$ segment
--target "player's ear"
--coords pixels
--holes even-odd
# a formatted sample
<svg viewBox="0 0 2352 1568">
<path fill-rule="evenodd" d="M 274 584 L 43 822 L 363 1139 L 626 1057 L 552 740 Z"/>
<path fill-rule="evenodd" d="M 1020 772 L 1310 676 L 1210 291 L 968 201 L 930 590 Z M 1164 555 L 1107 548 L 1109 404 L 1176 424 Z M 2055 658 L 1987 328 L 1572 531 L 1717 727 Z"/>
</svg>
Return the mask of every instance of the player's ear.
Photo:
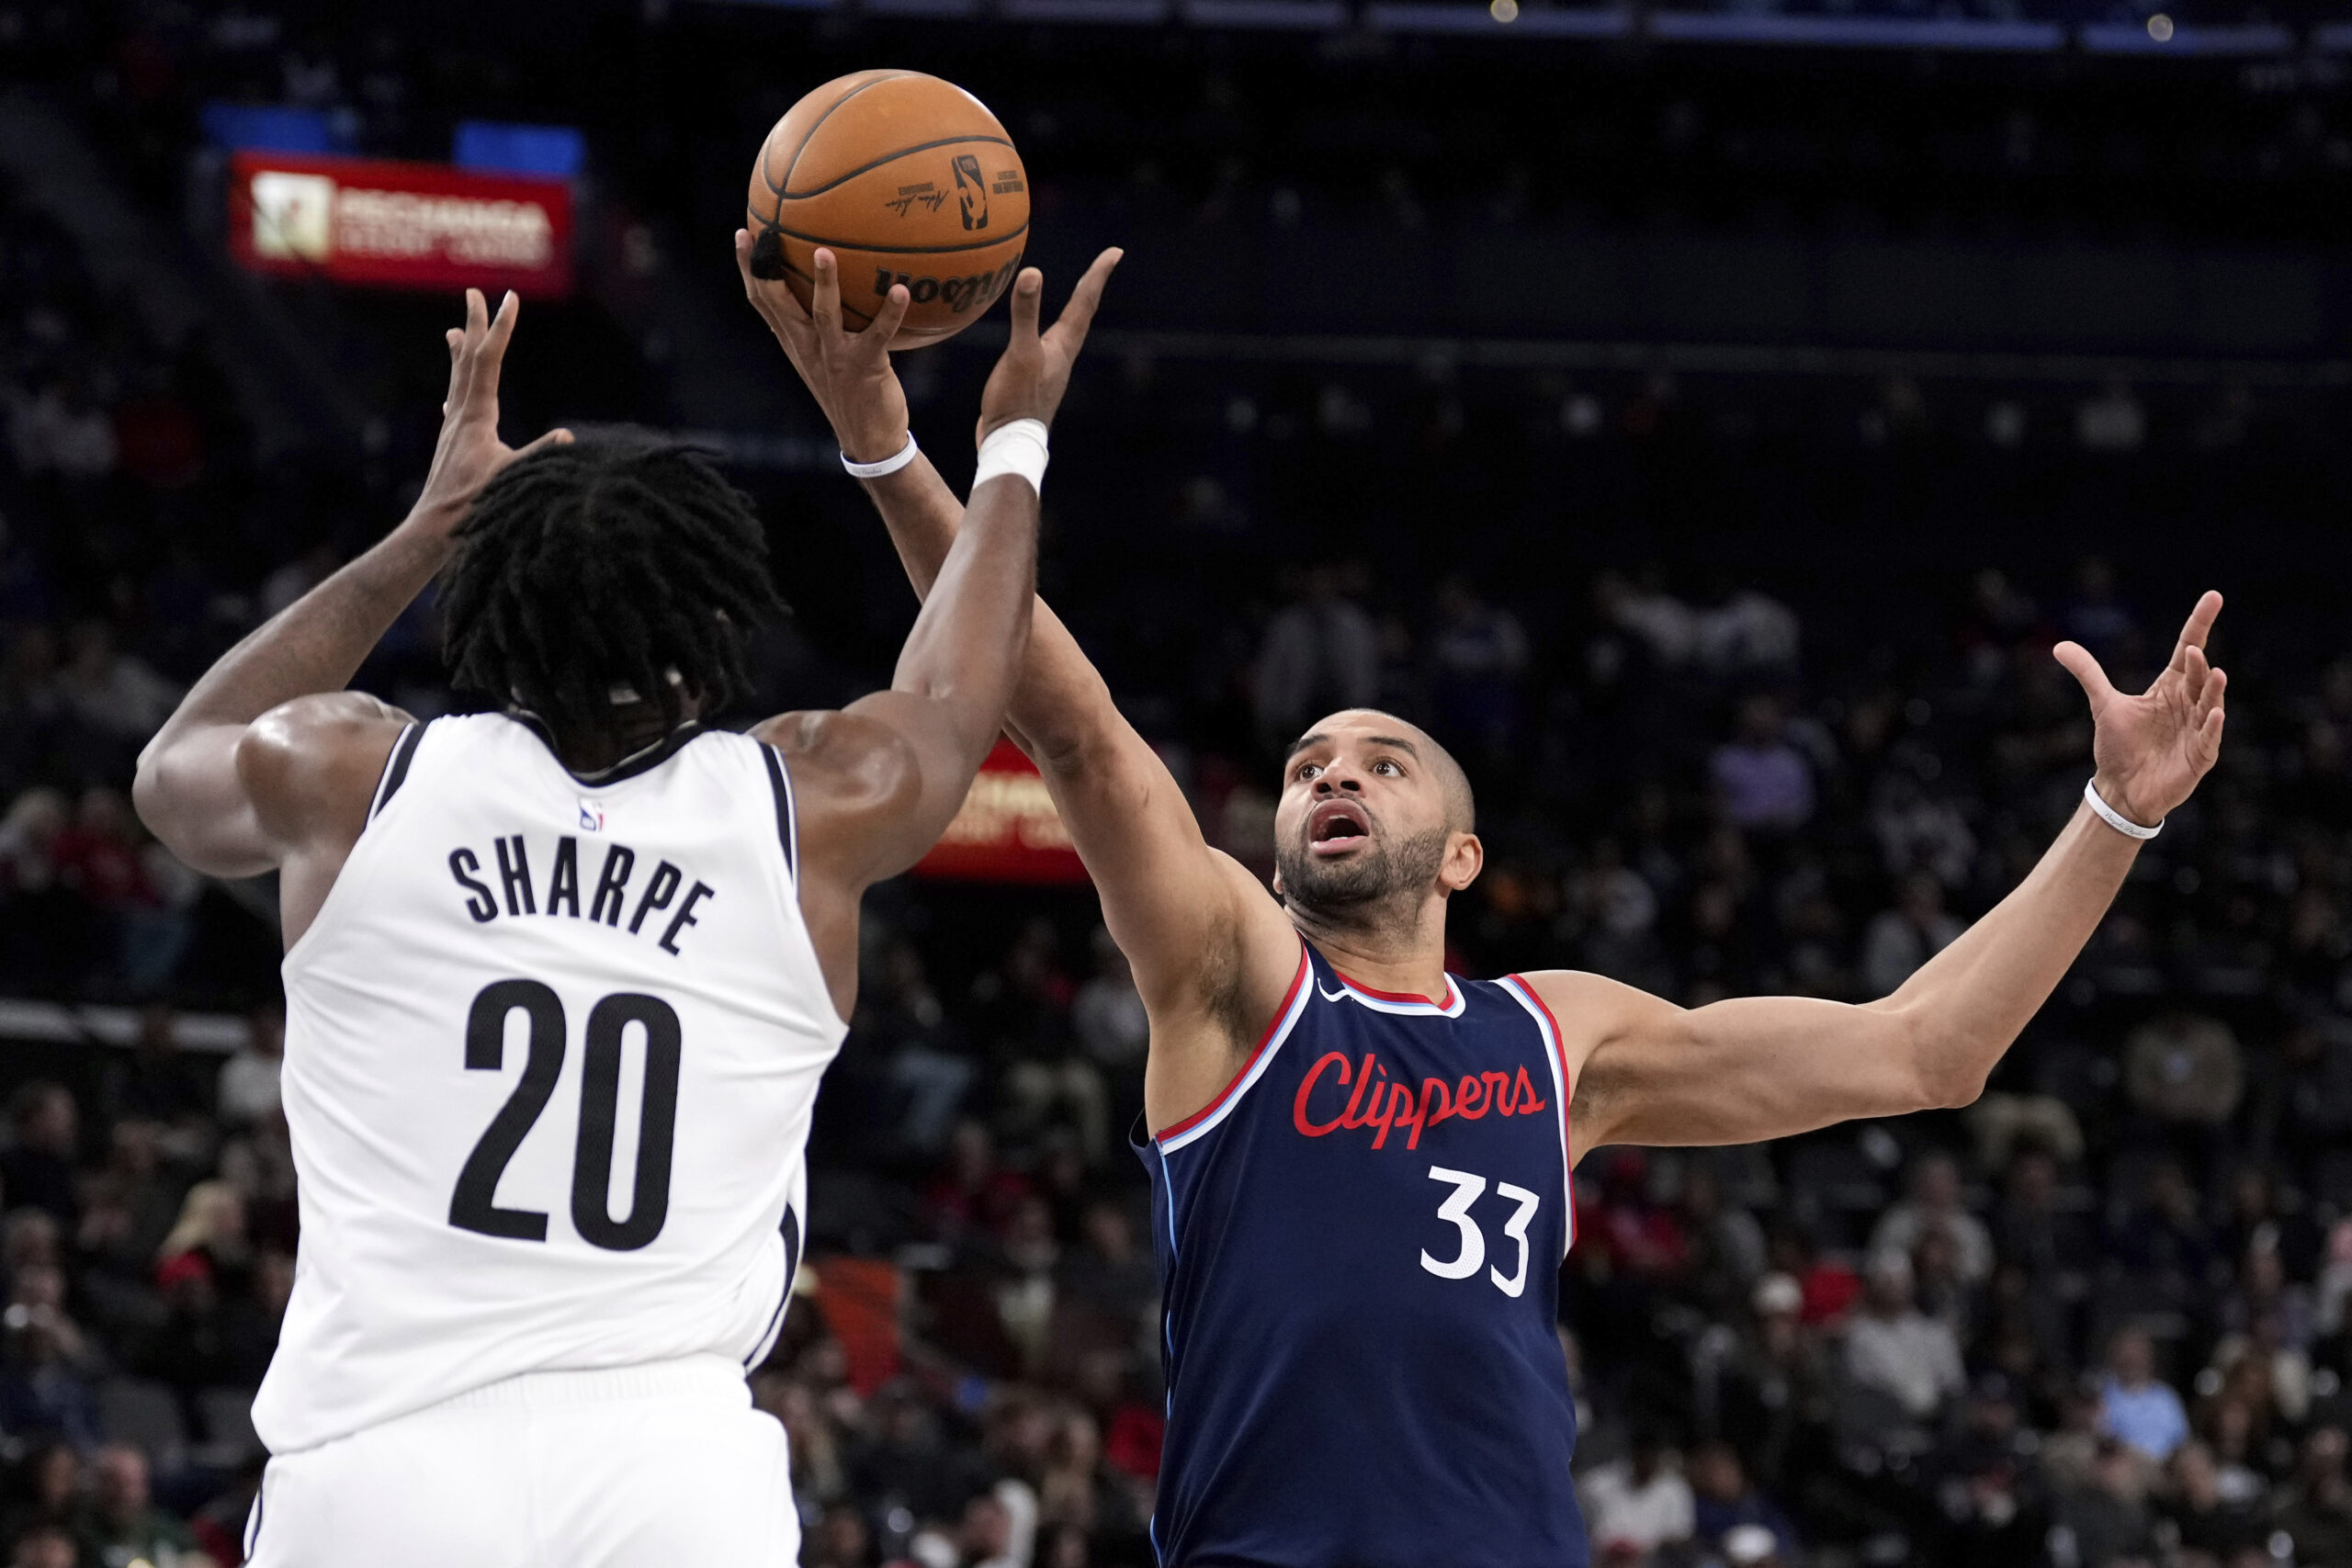
<svg viewBox="0 0 2352 1568">
<path fill-rule="evenodd" d="M 1445 857 L 1441 866 L 1440 881 L 1450 894 L 1465 890 L 1476 879 L 1483 868 L 1483 843 L 1474 833 L 1457 832 L 1449 835 Z"/>
</svg>

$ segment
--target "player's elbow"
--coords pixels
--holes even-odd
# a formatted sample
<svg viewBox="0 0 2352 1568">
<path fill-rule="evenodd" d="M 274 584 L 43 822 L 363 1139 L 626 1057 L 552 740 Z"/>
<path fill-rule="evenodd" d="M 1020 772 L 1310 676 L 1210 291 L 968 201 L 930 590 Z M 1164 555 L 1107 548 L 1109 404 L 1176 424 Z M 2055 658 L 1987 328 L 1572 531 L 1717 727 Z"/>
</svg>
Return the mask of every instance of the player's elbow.
<svg viewBox="0 0 2352 1568">
<path fill-rule="evenodd" d="M 160 737 L 151 740 L 139 755 L 131 786 L 131 802 L 137 817 L 157 839 L 168 842 L 171 793 L 167 779 L 168 763 L 166 744 Z"/>
<path fill-rule="evenodd" d="M 1924 1076 L 1923 1091 L 1917 1110 L 1962 1110 L 1975 1103 L 1985 1091 L 1988 1074 L 1981 1069 L 1944 1069 Z"/>
<path fill-rule="evenodd" d="M 1973 1104 L 1984 1094 L 1993 1060 L 1987 1054 L 1970 1048 L 1969 1042 L 1950 1037 L 1949 1032 L 1916 1021 L 1909 1021 L 1908 1051 L 1915 1110 L 1961 1110 Z"/>
</svg>

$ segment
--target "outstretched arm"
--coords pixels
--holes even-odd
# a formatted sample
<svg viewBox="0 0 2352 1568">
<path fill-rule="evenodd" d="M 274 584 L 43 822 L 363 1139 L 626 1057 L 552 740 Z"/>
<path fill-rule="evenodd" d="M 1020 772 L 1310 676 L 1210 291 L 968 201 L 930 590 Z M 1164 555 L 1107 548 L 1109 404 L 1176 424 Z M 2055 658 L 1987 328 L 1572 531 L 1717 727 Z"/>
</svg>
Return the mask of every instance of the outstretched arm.
<svg viewBox="0 0 2352 1568">
<path fill-rule="evenodd" d="M 1571 1113 L 1575 1156 L 1605 1144 L 1702 1145 L 1757 1142 L 1848 1120 L 1971 1103 L 2002 1055 L 2055 987 L 2099 922 L 2135 858 L 2140 842 L 2103 822 L 2085 802 L 2027 879 L 1889 998 L 1860 1007 L 1799 998 L 1740 998 L 1690 1010 L 1595 976 L 1555 971 L 1529 978 L 1565 1028 L 1576 1082 Z M 2094 787 L 2127 820 L 2154 825 L 2186 799 L 2215 760 L 2223 727 L 2225 674 L 2208 666 L 2203 649 L 2222 600 L 2208 592 L 2189 617 L 2168 667 L 2144 695 L 2118 694 L 2090 654 L 2075 643 L 2060 644 L 2055 655 L 2086 687 L 2096 724 Z"/>
<path fill-rule="evenodd" d="M 251 876 L 281 865 L 315 843 L 328 847 L 336 864 L 357 835 L 378 773 L 407 716 L 344 687 L 384 633 L 449 558 L 453 532 L 490 477 L 521 455 L 499 441 L 498 378 L 520 305 L 509 292 L 493 320 L 480 291 L 468 290 L 466 327 L 447 333 L 452 367 L 442 430 L 430 471 L 413 510 L 390 535 L 221 656 L 141 752 L 133 796 L 144 822 L 177 857 L 198 870 L 223 876 Z M 289 928 L 306 919 L 298 887 L 286 888 Z M 548 433 L 523 451 L 571 439 L 561 430 Z"/>
<path fill-rule="evenodd" d="M 1279 909 L 1246 869 L 1210 847 L 1167 766 L 1119 713 L 1102 679 L 1052 609 L 1038 601 L 1005 726 L 1038 765 L 1102 899 L 1106 923 L 1131 962 L 1156 1029 L 1146 1093 L 1155 1126 L 1179 1120 L 1222 1089 L 1238 1043 L 1245 1045 L 1275 1010 L 1296 967 L 1298 946 Z M 750 276 L 747 235 L 736 240 L 747 292 L 819 399 L 850 458 L 874 463 L 902 450 L 908 439 L 907 406 L 882 345 L 882 322 L 857 335 L 839 333 L 826 313 L 839 298 L 835 263 L 829 250 L 816 253 L 815 320 L 784 287 Z M 919 595 L 935 601 L 947 562 L 974 519 L 922 456 L 896 473 L 865 482 Z M 1119 252 L 1108 251 L 1086 272 L 1058 321 L 1040 338 L 1035 369 L 1008 358 L 992 377 L 1042 375 L 1057 404 Z M 1015 310 L 1035 312 L 1042 280 L 1031 270 L 1015 283 Z"/>
</svg>

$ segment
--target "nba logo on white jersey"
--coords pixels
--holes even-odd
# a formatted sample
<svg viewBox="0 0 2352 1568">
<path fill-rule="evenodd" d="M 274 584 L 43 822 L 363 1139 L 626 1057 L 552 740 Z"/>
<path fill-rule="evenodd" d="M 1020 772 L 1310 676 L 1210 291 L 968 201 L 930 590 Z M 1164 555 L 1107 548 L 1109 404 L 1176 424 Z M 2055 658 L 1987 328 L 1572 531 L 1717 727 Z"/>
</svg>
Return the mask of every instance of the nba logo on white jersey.
<svg viewBox="0 0 2352 1568">
<path fill-rule="evenodd" d="M 582 796 L 578 802 L 579 826 L 582 830 L 591 832 L 601 832 L 605 825 L 601 807 Z"/>
</svg>

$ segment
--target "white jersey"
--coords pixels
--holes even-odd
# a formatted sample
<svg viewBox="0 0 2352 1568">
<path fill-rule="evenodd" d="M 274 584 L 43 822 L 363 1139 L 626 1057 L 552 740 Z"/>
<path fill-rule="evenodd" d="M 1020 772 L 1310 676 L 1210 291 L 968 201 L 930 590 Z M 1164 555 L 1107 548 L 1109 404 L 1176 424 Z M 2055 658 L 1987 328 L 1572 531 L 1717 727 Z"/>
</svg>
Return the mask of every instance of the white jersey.
<svg viewBox="0 0 2352 1568">
<path fill-rule="evenodd" d="M 287 955 L 284 1100 L 300 1181 L 301 1234 L 293 1295 L 254 1417 L 273 1453 L 299 1451 L 523 1373 L 631 1366 L 710 1353 L 755 1365 L 778 1332 L 806 1213 L 804 1153 L 819 1080 L 844 1038 L 797 900 L 790 779 L 776 751 L 744 735 L 690 729 L 592 784 L 571 776 L 533 728 L 508 716 L 475 716 L 412 727 L 394 747 L 365 829 L 312 924 Z"/>
</svg>

